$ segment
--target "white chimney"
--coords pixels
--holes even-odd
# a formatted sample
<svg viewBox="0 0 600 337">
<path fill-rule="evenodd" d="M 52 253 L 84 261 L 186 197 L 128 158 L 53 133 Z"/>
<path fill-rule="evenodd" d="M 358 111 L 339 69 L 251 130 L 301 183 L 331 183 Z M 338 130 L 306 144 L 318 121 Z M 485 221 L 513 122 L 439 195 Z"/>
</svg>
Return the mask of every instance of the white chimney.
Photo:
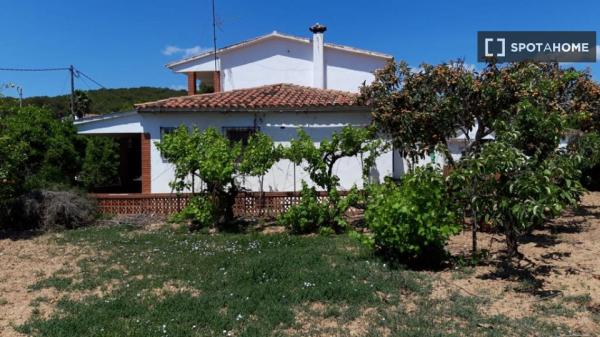
<svg viewBox="0 0 600 337">
<path fill-rule="evenodd" d="M 312 45 L 313 43 L 313 87 L 318 88 L 325 89 L 325 78 L 324 55 L 324 43 L 323 34 L 327 29 L 327 27 L 318 23 L 315 24 L 308 29 L 313 33 Z"/>
</svg>

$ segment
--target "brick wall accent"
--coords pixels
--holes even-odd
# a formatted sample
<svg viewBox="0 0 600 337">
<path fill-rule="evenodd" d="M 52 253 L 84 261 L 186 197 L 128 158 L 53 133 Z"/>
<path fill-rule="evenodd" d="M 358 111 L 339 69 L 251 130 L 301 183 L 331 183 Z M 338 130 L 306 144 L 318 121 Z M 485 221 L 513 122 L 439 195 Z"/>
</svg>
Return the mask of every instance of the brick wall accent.
<svg viewBox="0 0 600 337">
<path fill-rule="evenodd" d="M 191 73 L 187 73 L 187 81 L 188 95 L 193 95 L 197 94 L 197 88 L 196 84 L 197 80 L 197 77 L 195 72 L 189 72 Z"/>
<path fill-rule="evenodd" d="M 149 133 L 140 133 L 141 139 L 141 185 L 142 193 L 151 193 L 151 142 Z"/>
</svg>

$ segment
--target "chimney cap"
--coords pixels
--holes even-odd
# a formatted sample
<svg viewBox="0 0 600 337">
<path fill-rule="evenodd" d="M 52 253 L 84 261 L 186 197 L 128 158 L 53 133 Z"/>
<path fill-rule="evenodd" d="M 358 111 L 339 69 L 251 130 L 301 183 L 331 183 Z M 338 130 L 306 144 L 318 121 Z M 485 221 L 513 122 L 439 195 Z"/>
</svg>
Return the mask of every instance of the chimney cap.
<svg viewBox="0 0 600 337">
<path fill-rule="evenodd" d="M 308 29 L 313 33 L 324 33 L 327 29 L 327 27 L 323 25 L 319 24 L 321 23 L 317 23 L 315 24 Z"/>
</svg>

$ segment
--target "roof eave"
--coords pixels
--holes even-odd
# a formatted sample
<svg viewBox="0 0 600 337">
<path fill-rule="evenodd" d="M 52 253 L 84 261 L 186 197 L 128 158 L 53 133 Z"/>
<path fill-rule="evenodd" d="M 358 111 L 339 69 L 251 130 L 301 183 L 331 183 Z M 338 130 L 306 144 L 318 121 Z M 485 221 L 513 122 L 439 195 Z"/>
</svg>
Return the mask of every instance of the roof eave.
<svg viewBox="0 0 600 337">
<path fill-rule="evenodd" d="M 117 112 L 116 112 L 90 117 L 86 117 L 74 120 L 73 123 L 75 125 L 79 125 L 94 122 L 113 119 L 118 118 L 126 117 L 127 116 L 134 115 L 138 113 L 138 111 L 134 110 L 131 111 Z"/>
<path fill-rule="evenodd" d="M 307 38 L 285 34 L 274 31 L 273 32 L 240 42 L 217 50 L 217 54 L 220 54 L 262 41 L 262 40 L 273 37 L 278 37 L 301 42 L 306 43 L 310 43 L 311 39 Z M 389 60 L 393 59 L 393 56 L 388 54 L 342 45 L 326 42 L 323 47 L 330 48 L 362 55 L 366 55 Z M 209 51 L 204 53 L 186 58 L 166 64 L 166 67 L 172 70 L 176 67 L 191 62 L 197 61 L 210 56 L 214 55 L 215 51 Z"/>
<path fill-rule="evenodd" d="M 156 113 L 181 112 L 185 113 L 204 112 L 219 112 L 221 113 L 236 112 L 299 112 L 368 112 L 370 107 L 362 105 L 329 105 L 330 106 L 294 107 L 273 107 L 251 108 L 241 108 L 237 107 L 225 108 L 167 108 L 163 107 L 147 108 L 141 108 L 137 109 L 137 113 Z"/>
</svg>

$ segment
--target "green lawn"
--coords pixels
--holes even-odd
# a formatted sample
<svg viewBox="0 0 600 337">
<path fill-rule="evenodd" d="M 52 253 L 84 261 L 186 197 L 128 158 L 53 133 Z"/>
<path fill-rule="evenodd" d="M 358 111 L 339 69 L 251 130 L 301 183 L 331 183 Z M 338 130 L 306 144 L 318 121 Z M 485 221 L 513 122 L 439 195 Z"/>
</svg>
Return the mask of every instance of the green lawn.
<svg viewBox="0 0 600 337">
<path fill-rule="evenodd" d="M 64 294 L 53 314 L 46 318 L 36 315 L 17 330 L 38 336 L 286 336 L 294 335 L 343 336 L 405 336 L 558 336 L 565 333 L 565 328 L 545 322 L 536 317 L 513 319 L 501 316 L 487 316 L 485 312 L 486 299 L 461 295 L 457 292 L 448 299 L 434 299 L 429 296 L 436 273 L 420 272 L 391 267 L 345 236 L 324 237 L 320 236 L 301 237 L 284 235 L 242 234 L 226 234 L 212 235 L 164 229 L 157 232 L 142 232 L 126 227 L 80 229 L 66 232 L 56 244 L 75 244 L 93 247 L 98 254 L 82 259 L 80 263 L 81 273 L 63 270 L 31 286 L 36 289 L 55 287 Z M 42 297 L 33 302 L 34 306 L 46 300 Z"/>
</svg>

